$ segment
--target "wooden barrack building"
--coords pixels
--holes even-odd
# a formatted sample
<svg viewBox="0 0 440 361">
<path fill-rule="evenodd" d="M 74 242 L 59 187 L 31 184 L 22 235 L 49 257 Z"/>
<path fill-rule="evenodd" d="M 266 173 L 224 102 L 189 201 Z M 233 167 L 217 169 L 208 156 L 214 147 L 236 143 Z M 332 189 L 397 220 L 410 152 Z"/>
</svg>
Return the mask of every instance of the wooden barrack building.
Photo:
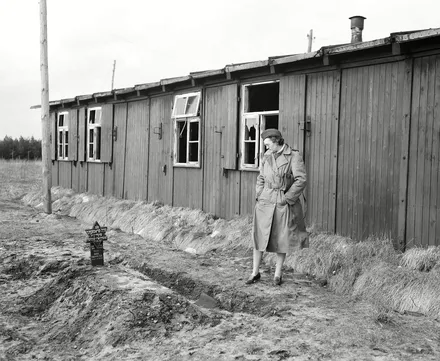
<svg viewBox="0 0 440 361">
<path fill-rule="evenodd" d="M 157 201 L 174 206 L 197 208 L 226 219 L 252 213 L 255 202 L 255 184 L 263 148 L 259 133 L 272 126 L 281 130 L 287 143 L 303 153 L 308 173 L 307 200 L 307 222 L 316 228 L 361 240 L 371 235 L 385 235 L 394 239 L 396 247 L 403 249 L 416 245 L 440 245 L 440 28 L 421 31 L 394 33 L 384 39 L 326 47 L 311 53 L 275 57 L 248 63 L 228 65 L 221 69 L 191 73 L 185 76 L 119 89 L 50 102 L 53 184 L 83 192 L 134 200 Z"/>
</svg>

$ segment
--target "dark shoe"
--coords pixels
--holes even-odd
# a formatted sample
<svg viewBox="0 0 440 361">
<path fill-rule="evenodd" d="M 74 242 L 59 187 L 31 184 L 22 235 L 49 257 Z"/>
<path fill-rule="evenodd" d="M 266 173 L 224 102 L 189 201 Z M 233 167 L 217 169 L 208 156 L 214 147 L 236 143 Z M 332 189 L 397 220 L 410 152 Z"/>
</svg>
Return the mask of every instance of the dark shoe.
<svg viewBox="0 0 440 361">
<path fill-rule="evenodd" d="M 260 273 L 256 273 L 258 274 L 254 276 L 251 276 L 246 282 L 246 284 L 252 284 L 258 281 L 261 277 Z"/>
<path fill-rule="evenodd" d="M 273 282 L 274 285 L 277 286 L 281 285 L 282 281 L 282 276 L 278 277 L 279 276 L 275 276 Z"/>
</svg>

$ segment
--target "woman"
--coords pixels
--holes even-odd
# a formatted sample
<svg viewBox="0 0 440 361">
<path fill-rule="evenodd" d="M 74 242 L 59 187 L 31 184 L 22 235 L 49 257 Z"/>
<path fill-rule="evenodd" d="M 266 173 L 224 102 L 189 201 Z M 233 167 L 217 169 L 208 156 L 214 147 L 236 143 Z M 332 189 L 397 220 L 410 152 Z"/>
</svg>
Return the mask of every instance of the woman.
<svg viewBox="0 0 440 361">
<path fill-rule="evenodd" d="M 300 197 L 306 185 L 306 173 L 304 164 L 300 153 L 285 144 L 280 131 L 276 129 L 267 129 L 261 133 L 261 137 L 267 149 L 263 157 L 259 175 L 257 179 L 256 190 L 257 203 L 256 203 L 253 221 L 253 239 L 254 243 L 253 260 L 253 271 L 251 276 L 245 283 L 250 284 L 259 280 L 261 276 L 259 270 L 261 258 L 264 251 L 277 253 L 276 269 L 273 283 L 280 286 L 282 282 L 282 268 L 286 255 L 297 249 L 308 247 L 308 235 L 306 231 Z"/>
</svg>

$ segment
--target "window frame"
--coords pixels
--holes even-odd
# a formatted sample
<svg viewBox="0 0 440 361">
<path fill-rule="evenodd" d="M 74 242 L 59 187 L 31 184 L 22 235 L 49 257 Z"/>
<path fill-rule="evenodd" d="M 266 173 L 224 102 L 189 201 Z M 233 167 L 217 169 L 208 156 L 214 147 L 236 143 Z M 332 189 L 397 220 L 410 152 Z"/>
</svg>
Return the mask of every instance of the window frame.
<svg viewBox="0 0 440 361">
<path fill-rule="evenodd" d="M 266 116 L 273 115 L 278 115 L 278 128 L 279 126 L 279 106 L 277 110 L 250 112 L 244 112 L 248 105 L 248 99 L 246 91 L 246 87 L 274 83 L 280 83 L 280 79 L 267 81 L 242 84 L 241 89 L 241 98 L 244 100 L 241 102 L 240 113 L 239 145 L 240 149 L 239 154 L 240 156 L 239 169 L 246 171 L 259 171 L 261 160 L 265 152 L 264 142 L 261 139 L 261 134 L 266 128 Z M 245 146 L 246 140 L 244 140 L 246 120 L 251 117 L 255 117 L 258 119 L 255 151 L 255 164 L 245 163 Z"/>
<path fill-rule="evenodd" d="M 194 92 L 179 94 L 174 96 L 172 116 L 174 131 L 173 160 L 173 166 L 177 167 L 201 168 L 201 141 L 202 133 L 201 129 L 202 125 L 200 114 L 201 98 L 201 91 Z M 186 130 L 186 152 L 185 156 L 186 162 L 179 162 L 178 156 L 179 154 L 179 143 L 180 133 L 182 128 L 178 125 L 184 122 L 183 126 Z M 196 101 L 196 108 L 194 112 L 188 113 L 186 111 L 188 104 L 188 98 L 192 96 L 197 96 Z M 185 99 L 186 97 L 185 108 L 185 113 L 176 114 L 176 107 L 178 99 Z M 197 140 L 191 140 L 190 137 L 191 133 L 190 128 L 191 123 L 198 123 L 198 129 Z M 197 161 L 190 161 L 190 145 L 197 143 Z"/>
<path fill-rule="evenodd" d="M 86 139 L 87 139 L 86 145 L 87 149 L 87 162 L 101 162 L 102 144 L 102 106 L 97 107 L 92 107 L 87 109 L 87 135 Z M 92 111 L 95 111 L 95 118 L 93 123 L 90 123 L 90 115 Z M 93 140 L 91 141 L 90 131 L 93 131 Z M 97 158 L 97 150 L 99 147 L 99 158 Z M 91 144 L 93 150 L 90 156 L 91 150 Z M 98 113 L 98 120 L 96 117 Z M 99 137 L 97 136 L 99 132 Z"/>
<path fill-rule="evenodd" d="M 57 125 L 56 129 L 57 129 L 56 135 L 57 143 L 57 148 L 58 146 L 57 153 L 58 151 L 57 158 L 59 160 L 69 160 L 68 156 L 69 140 L 68 136 L 69 128 L 69 112 L 65 111 L 57 113 Z M 63 124 L 64 125 L 60 126 L 60 119 L 63 115 Z"/>
</svg>

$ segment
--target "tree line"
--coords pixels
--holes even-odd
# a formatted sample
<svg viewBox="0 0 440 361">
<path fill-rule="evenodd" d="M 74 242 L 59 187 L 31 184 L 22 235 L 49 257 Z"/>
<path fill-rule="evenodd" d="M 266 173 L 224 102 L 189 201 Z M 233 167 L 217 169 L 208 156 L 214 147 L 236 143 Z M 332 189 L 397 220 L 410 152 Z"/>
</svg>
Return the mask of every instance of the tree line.
<svg viewBox="0 0 440 361">
<path fill-rule="evenodd" d="M 18 138 L 13 139 L 13 137 L 5 136 L 3 140 L 0 140 L 0 159 L 23 159 L 28 160 L 41 159 L 41 140 L 38 140 L 33 137 L 29 138 L 25 138 L 21 136 L 17 139 Z"/>
</svg>

